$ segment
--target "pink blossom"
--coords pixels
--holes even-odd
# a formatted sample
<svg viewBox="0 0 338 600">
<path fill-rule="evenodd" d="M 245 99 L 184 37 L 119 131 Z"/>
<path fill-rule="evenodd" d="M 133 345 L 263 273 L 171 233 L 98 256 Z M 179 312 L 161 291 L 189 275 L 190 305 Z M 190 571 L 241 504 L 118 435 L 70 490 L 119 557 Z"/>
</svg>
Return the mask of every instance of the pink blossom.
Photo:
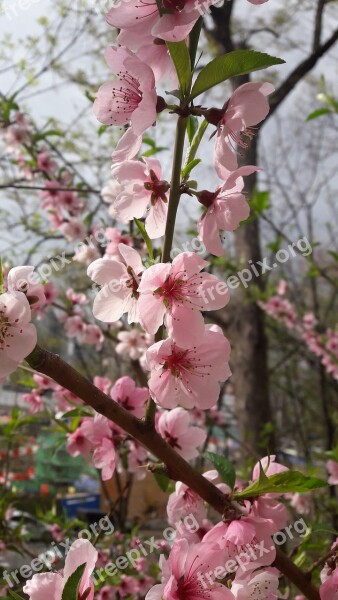
<svg viewBox="0 0 338 600">
<path fill-rule="evenodd" d="M 249 598 L 253 600 L 278 600 L 278 590 L 279 584 L 278 571 L 273 568 L 259 571 L 252 574 L 236 575 L 235 579 L 232 584 L 231 590 L 236 600 L 248 600 Z"/>
<path fill-rule="evenodd" d="M 188 461 L 199 456 L 198 447 L 205 443 L 207 432 L 200 428 L 191 426 L 191 417 L 189 413 L 182 408 L 178 407 L 170 411 L 163 412 L 158 420 L 157 427 L 160 434 L 167 442 L 171 446 L 182 456 Z"/>
<path fill-rule="evenodd" d="M 214 526 L 203 538 L 203 542 L 213 543 L 217 543 L 224 552 L 225 560 L 232 559 L 241 554 L 241 552 L 245 553 L 242 561 L 246 567 L 240 567 L 241 572 L 251 571 L 258 567 L 271 565 L 275 558 L 276 552 L 266 520 L 255 516 L 248 516 L 233 520 L 225 523 L 221 522 Z M 264 544 L 265 552 L 262 554 L 256 546 L 261 543 Z M 248 546 L 252 546 L 252 552 L 248 552 Z"/>
<path fill-rule="evenodd" d="M 31 317 L 31 310 L 26 296 L 21 292 L 7 292 L 0 295 L 0 377 L 4 377 L 15 371 L 20 362 L 33 351 L 37 341 L 37 336 L 35 327 L 30 323 Z"/>
<path fill-rule="evenodd" d="M 100 254 L 98 250 L 95 246 L 82 243 L 78 248 L 73 256 L 73 260 L 80 263 L 88 265 L 95 260 L 99 258 Z"/>
<path fill-rule="evenodd" d="M 123 234 L 118 228 L 113 228 L 111 227 L 106 229 L 105 233 L 107 241 L 107 245 L 106 247 L 105 254 L 114 258 L 117 260 L 121 261 L 122 256 L 119 250 L 119 244 L 123 244 L 132 247 L 133 245 L 133 239 L 131 236 Z"/>
<path fill-rule="evenodd" d="M 334 460 L 328 460 L 326 463 L 326 467 L 329 474 L 329 476 L 328 481 L 329 485 L 338 485 L 338 462 Z"/>
<path fill-rule="evenodd" d="M 91 345 L 95 345 L 97 350 L 101 350 L 104 339 L 104 336 L 101 330 L 97 325 L 93 324 L 86 324 L 83 329 L 79 337 L 79 341 L 85 344 Z"/>
<path fill-rule="evenodd" d="M 81 424 L 75 431 L 67 436 L 67 442 L 66 447 L 69 454 L 74 457 L 81 455 L 87 457 L 91 449 L 92 445 L 86 436 L 83 430 L 83 424 Z"/>
<path fill-rule="evenodd" d="M 274 91 L 274 87 L 268 83 L 247 83 L 237 88 L 221 110 L 215 109 L 210 109 L 209 114 L 209 121 L 213 123 L 217 128 L 214 159 L 216 172 L 221 179 L 226 180 L 229 172 L 237 169 L 238 165 L 236 152 L 233 147 L 236 145 L 242 148 L 247 148 L 247 143 L 242 139 L 252 137 L 252 132 L 251 127 L 261 122 L 267 115 L 269 111 L 269 105 L 266 97 Z"/>
<path fill-rule="evenodd" d="M 128 312 L 128 323 L 138 322 L 139 318 L 138 313 L 138 301 L 139 295 L 138 290 L 140 278 L 144 268 L 139 254 L 133 249 L 123 244 L 119 244 L 119 250 L 123 258 L 123 262 L 108 258 L 103 258 L 95 261 L 88 268 L 87 274 L 96 283 L 103 286 L 95 298 L 93 308 L 93 313 L 96 318 L 104 322 L 111 323 L 119 320 L 124 313 Z"/>
<path fill-rule="evenodd" d="M 158 160 L 151 158 L 145 158 L 144 162 L 140 161 L 127 161 L 114 165 L 112 169 L 113 174 L 122 187 L 122 190 L 115 201 L 114 208 L 119 219 L 126 220 L 132 220 L 134 217 L 139 218 L 143 217 L 148 207 L 149 210 L 145 222 L 146 229 L 150 238 L 155 239 L 164 235 L 168 208 L 168 192 L 170 188 L 170 184 L 162 179 L 162 169 Z"/>
<path fill-rule="evenodd" d="M 112 155 L 112 162 L 121 162 L 125 160 L 129 160 L 134 158 L 138 153 L 141 147 L 142 143 L 142 134 L 138 135 L 134 132 L 131 126 L 120 139 Z"/>
<path fill-rule="evenodd" d="M 35 414 L 44 410 L 44 403 L 42 398 L 39 394 L 37 390 L 33 390 L 33 391 L 34 392 L 30 393 L 23 394 L 22 398 L 23 402 L 24 402 L 28 404 L 30 413 Z"/>
<path fill-rule="evenodd" d="M 78 539 L 72 544 L 67 555 L 63 572 L 35 574 L 26 584 L 22 590 L 28 595 L 30 600 L 44 600 L 48 597 L 52 600 L 61 600 L 64 588 L 67 581 L 80 565 L 87 563 L 79 587 L 79 594 L 84 596 L 88 600 L 93 600 L 94 596 L 94 585 L 90 575 L 94 570 L 97 559 L 97 552 L 88 540 Z"/>
<path fill-rule="evenodd" d="M 133 473 L 137 481 L 144 479 L 146 475 L 146 471 L 145 466 L 147 461 L 148 455 L 147 451 L 140 445 L 133 441 L 128 441 L 127 444 L 129 452 L 128 453 L 128 472 Z"/>
<path fill-rule="evenodd" d="M 175 491 L 169 496 L 167 508 L 168 521 L 170 525 L 173 525 L 188 515 L 193 515 L 199 523 L 206 518 L 207 510 L 204 502 L 197 493 L 192 490 L 185 484 L 181 482 L 176 482 Z"/>
<path fill-rule="evenodd" d="M 224 307 L 230 299 L 229 291 L 225 283 L 221 282 L 216 276 L 199 272 L 209 264 L 192 252 L 183 252 L 174 258 L 173 262 L 165 264 L 160 263 L 150 267 L 143 274 L 138 290 L 140 294 L 139 303 L 140 324 L 148 333 L 155 334 L 165 318 L 165 323 L 169 334 L 181 348 L 192 346 L 199 343 L 204 331 L 204 321 L 201 311 L 217 310 Z"/>
<path fill-rule="evenodd" d="M 337 600 L 338 594 L 338 566 L 333 572 L 331 576 L 320 586 L 320 596 L 321 600 Z"/>
<path fill-rule="evenodd" d="M 155 80 L 153 72 L 149 66 L 143 62 L 128 49 L 121 47 L 108 47 L 105 52 L 105 58 L 110 69 L 117 77 L 117 81 L 110 81 L 102 85 L 98 92 L 94 105 L 94 112 L 99 121 L 108 125 L 124 125 L 130 122 L 134 135 L 139 136 L 156 121 L 156 115 L 157 95 L 155 89 Z M 128 11 L 133 10 L 128 6 Z M 119 9 L 123 9 L 123 5 Z"/>
<path fill-rule="evenodd" d="M 85 324 L 83 320 L 79 315 L 75 315 L 67 318 L 64 323 L 64 329 L 67 336 L 67 337 L 72 338 L 80 336 L 83 332 L 85 327 Z"/>
<path fill-rule="evenodd" d="M 72 304 L 79 305 L 83 305 L 87 304 L 88 301 L 86 295 L 82 293 L 78 293 L 73 290 L 74 289 L 70 288 L 66 291 L 66 297 Z"/>
<path fill-rule="evenodd" d="M 57 168 L 57 163 L 51 159 L 50 155 L 48 151 L 42 151 L 44 152 L 39 152 L 37 155 L 37 166 L 38 170 L 43 172 L 47 174 L 50 178 L 53 174 Z"/>
<path fill-rule="evenodd" d="M 153 344 L 154 340 L 153 336 L 144 333 L 138 329 L 134 328 L 127 331 L 122 331 L 117 334 L 117 338 L 119 341 L 114 350 L 119 354 L 123 356 L 128 356 L 132 360 L 137 360 L 141 358 L 149 347 L 149 346 Z"/>
<path fill-rule="evenodd" d="M 59 228 L 62 234 L 67 240 L 71 242 L 79 239 L 83 239 L 85 234 L 85 230 L 84 226 L 78 219 L 74 218 L 70 218 L 69 220 L 64 222 Z"/>
<path fill-rule="evenodd" d="M 111 432 L 110 423 L 108 419 L 102 415 L 96 412 L 94 418 L 90 417 L 83 420 L 81 427 L 83 433 L 93 446 L 99 445 L 103 438 L 108 438 L 111 436 Z"/>
<path fill-rule="evenodd" d="M 108 212 L 112 219 L 115 220 L 117 219 L 117 214 L 115 208 L 115 202 L 117 198 L 122 191 L 124 187 L 116 180 L 110 180 L 104 187 L 101 192 L 101 197 L 105 203 L 109 204 Z M 123 220 L 120 218 L 118 219 L 123 223 L 128 223 L 128 219 Z"/>
<path fill-rule="evenodd" d="M 217 188 L 215 192 L 210 192 L 206 190 L 199 192 L 198 197 L 199 202 L 205 206 L 206 210 L 202 216 L 198 224 L 199 237 L 203 242 L 207 250 L 216 256 L 221 256 L 224 250 L 219 235 L 219 230 L 229 231 L 233 231 L 239 227 L 240 222 L 246 220 L 250 213 L 250 208 L 244 196 L 241 192 L 244 186 L 242 175 L 248 175 L 259 169 L 255 167 L 246 166 L 238 169 L 229 176 L 222 186 Z"/>
<path fill-rule="evenodd" d="M 138 36 L 143 35 L 146 37 L 150 35 L 168 41 L 176 42 L 186 39 L 199 17 L 204 14 L 210 5 L 215 4 L 215 0 L 162 0 L 161 4 L 164 11 L 163 16 L 160 16 L 157 4 L 155 0 L 145 3 L 140 0 L 135 0 L 132 6 L 123 3 L 117 7 L 110 10 L 107 16 L 108 23 L 113 27 L 124 30 L 129 34 L 127 38 L 124 36 L 124 43 L 128 43 L 128 47 L 135 44 L 134 35 Z"/>
<path fill-rule="evenodd" d="M 310 494 L 292 493 L 294 494 L 290 494 L 290 505 L 295 509 L 298 514 L 308 514 L 311 512 L 312 504 L 312 495 Z"/>
<path fill-rule="evenodd" d="M 114 473 L 116 464 L 116 455 L 114 446 L 111 440 L 107 438 L 103 438 L 99 445 L 95 449 L 93 455 L 93 463 L 95 467 L 102 470 L 102 480 L 105 481 L 111 479 Z"/>
<path fill-rule="evenodd" d="M 233 596 L 230 590 L 219 583 L 210 582 L 206 576 L 206 572 L 213 572 L 220 563 L 220 557 L 219 546 L 215 544 L 203 543 L 190 545 L 186 539 L 179 539 L 174 545 L 172 549 L 168 560 L 161 556 L 160 564 L 162 572 L 162 583 L 154 586 L 150 590 L 146 596 L 146 600 L 177 600 L 181 598 L 185 600 L 227 600 L 233 600 Z"/>
<path fill-rule="evenodd" d="M 118 43 L 131 49 L 136 52 L 139 58 L 144 62 L 150 66 L 154 73 L 156 83 L 165 80 L 171 86 L 170 89 L 176 89 L 178 86 L 178 80 L 177 73 L 165 42 L 160 43 L 160 39 L 150 36 L 146 39 L 143 33 L 140 35 L 124 30 L 120 32 L 117 39 Z"/>
<path fill-rule="evenodd" d="M 39 277 L 34 271 L 34 267 L 30 266 L 20 266 L 11 269 L 8 274 L 7 284 L 9 292 L 14 292 L 16 291 L 24 293 L 30 305 L 32 310 L 36 310 L 42 308 L 46 301 L 43 284 L 40 282 Z"/>
<path fill-rule="evenodd" d="M 58 297 L 59 293 L 52 282 L 49 282 L 44 285 L 44 293 L 47 306 L 53 304 L 54 300 Z"/>
<path fill-rule="evenodd" d="M 117 402 L 126 410 L 139 418 L 143 418 L 146 403 L 149 396 L 149 392 L 148 388 L 138 388 L 133 380 L 128 376 L 124 376 L 116 381 L 110 393 L 113 400 Z"/>
<path fill-rule="evenodd" d="M 109 394 L 109 392 L 112 386 L 112 382 L 109 378 L 96 376 L 93 381 L 94 385 L 105 394 Z"/>
<path fill-rule="evenodd" d="M 151 372 L 149 383 L 150 392 L 155 402 L 164 408 L 173 408 L 179 405 L 189 409 L 196 406 L 202 409 L 211 408 L 217 402 L 220 391 L 219 382 L 227 380 L 231 373 L 228 362 L 230 351 L 230 345 L 219 327 L 215 325 L 208 325 L 200 339 L 198 346 L 182 349 L 170 338 L 156 343 L 147 351 L 147 367 Z"/>
<path fill-rule="evenodd" d="M 62 541 L 64 537 L 61 527 L 57 524 L 51 524 L 49 527 L 49 529 L 52 535 L 53 539 L 57 542 L 58 542 Z"/>
</svg>

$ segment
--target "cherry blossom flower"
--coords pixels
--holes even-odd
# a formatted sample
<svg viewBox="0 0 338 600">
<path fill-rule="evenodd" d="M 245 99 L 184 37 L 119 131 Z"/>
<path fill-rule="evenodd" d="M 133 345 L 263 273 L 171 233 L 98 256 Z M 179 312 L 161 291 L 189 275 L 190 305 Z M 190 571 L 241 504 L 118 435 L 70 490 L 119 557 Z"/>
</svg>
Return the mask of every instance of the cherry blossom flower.
<svg viewBox="0 0 338 600">
<path fill-rule="evenodd" d="M 167 511 L 168 521 L 170 525 L 173 525 L 188 515 L 193 515 L 199 523 L 206 519 L 207 511 L 205 504 L 199 495 L 188 487 L 187 485 L 181 482 L 176 482 L 175 490 L 169 497 L 167 505 Z"/>
<path fill-rule="evenodd" d="M 56 170 L 57 168 L 57 163 L 51 159 L 50 155 L 48 151 L 38 152 L 36 159 L 37 157 L 37 166 L 38 170 L 43 172 L 46 173 L 50 178 Z"/>
<path fill-rule="evenodd" d="M 102 470 L 101 475 L 103 482 L 111 479 L 114 473 L 116 465 L 116 454 L 114 446 L 111 440 L 107 438 L 103 438 L 100 443 L 95 449 L 93 455 L 93 463 L 95 467 Z"/>
<path fill-rule="evenodd" d="M 156 239 L 164 235 L 166 223 L 168 207 L 168 192 L 170 188 L 170 184 L 166 181 L 162 180 L 162 171 L 161 166 L 158 160 L 151 158 L 145 158 L 144 162 L 140 161 L 127 161 L 114 165 L 112 169 L 113 175 L 122 186 L 122 190 L 118 196 L 114 204 L 114 208 L 119 219 L 126 220 L 131 220 L 135 217 L 140 219 L 145 213 L 149 206 L 149 211 L 146 218 L 145 224 L 148 235 L 152 239 Z"/>
<path fill-rule="evenodd" d="M 204 328 L 204 321 L 201 311 L 217 310 L 224 307 L 230 299 L 229 291 L 225 283 L 221 282 L 216 276 L 199 272 L 209 264 L 193 252 L 184 252 L 175 257 L 171 264 L 160 263 L 150 267 L 143 274 L 138 290 L 140 294 L 139 303 L 139 312 L 141 325 L 148 333 L 155 334 L 164 319 L 169 335 L 182 348 L 196 345 L 203 336 Z"/>
<path fill-rule="evenodd" d="M 88 439 L 83 430 L 83 424 L 81 424 L 75 431 L 67 436 L 67 442 L 66 447 L 69 454 L 74 457 L 81 455 L 85 457 L 88 456 L 92 446 L 91 442 Z"/>
<path fill-rule="evenodd" d="M 123 190 L 123 186 L 116 180 L 111 179 L 104 187 L 101 192 L 101 196 L 104 202 L 109 205 L 108 212 L 112 219 L 115 220 L 117 219 L 117 214 L 115 208 L 115 202 L 118 196 Z M 127 223 L 129 219 L 122 220 L 119 216 L 119 221 L 123 223 Z"/>
<path fill-rule="evenodd" d="M 183 349 L 177 346 L 171 338 L 156 343 L 146 352 L 147 362 L 147 367 L 151 372 L 149 383 L 150 392 L 155 402 L 164 408 L 173 408 L 179 405 L 186 408 L 198 407 L 202 409 L 212 408 L 218 400 L 220 389 L 219 382 L 227 380 L 231 373 L 228 362 L 230 351 L 230 345 L 219 327 L 215 325 L 207 325 L 198 345 Z"/>
<path fill-rule="evenodd" d="M 329 485 L 338 485 L 338 463 L 334 460 L 328 460 L 326 463 L 326 467 L 328 471 L 329 475 L 328 481 Z"/>
<path fill-rule="evenodd" d="M 135 44 L 134 35 L 138 36 L 142 35 L 147 36 L 151 36 L 168 41 L 176 42 L 186 39 L 199 17 L 205 13 L 210 5 L 215 4 L 217 0 L 162 0 L 161 4 L 164 14 L 160 16 L 156 0 L 151 0 L 146 3 L 141 0 L 135 0 L 132 6 L 123 3 L 109 11 L 107 18 L 109 25 L 126 31 L 129 35 L 123 37 L 124 43 L 127 43 L 129 47 Z"/>
<path fill-rule="evenodd" d="M 206 190 L 198 193 L 198 201 L 206 207 L 206 211 L 202 216 L 198 224 L 199 239 L 203 242 L 208 252 L 216 256 L 221 256 L 224 250 L 219 235 L 219 230 L 229 231 L 233 231 L 239 227 L 240 222 L 246 220 L 249 216 L 250 212 L 250 208 L 242 192 L 244 185 L 242 175 L 248 175 L 257 170 L 259 170 L 255 167 L 246 166 L 238 169 L 231 174 L 224 183 L 213 192 Z"/>
<path fill-rule="evenodd" d="M 160 416 L 157 425 L 158 432 L 167 442 L 171 446 L 182 456 L 187 460 L 190 460 L 197 457 L 199 453 L 198 448 L 205 442 L 206 436 L 206 431 L 200 428 L 191 426 L 191 418 L 190 413 L 179 407 L 169 411 L 163 412 Z"/>
<path fill-rule="evenodd" d="M 37 342 L 37 334 L 34 325 L 30 323 L 31 317 L 31 310 L 26 296 L 21 292 L 6 292 L 0 295 L 0 377 L 4 377 L 15 371 L 20 362 L 32 352 Z"/>
<path fill-rule="evenodd" d="M 93 381 L 94 385 L 104 393 L 109 395 L 109 392 L 112 386 L 112 382 L 109 378 L 105 377 L 95 376 Z"/>
<path fill-rule="evenodd" d="M 319 591 L 321 600 L 337 600 L 338 594 L 338 566 L 333 572 L 321 586 Z"/>
<path fill-rule="evenodd" d="M 39 394 L 37 390 L 33 390 L 31 393 L 23 394 L 22 398 L 23 402 L 24 402 L 28 405 L 30 413 L 35 414 L 44 410 L 44 403 L 42 398 Z"/>
<path fill-rule="evenodd" d="M 78 539 L 72 544 L 66 557 L 65 564 L 63 572 L 49 573 L 41 573 L 33 575 L 32 579 L 28 580 L 23 589 L 24 593 L 28 594 L 30 600 L 40 600 L 48 597 L 54 600 L 61 600 L 65 585 L 70 576 L 75 572 L 77 568 L 86 563 L 86 566 L 79 587 L 79 597 L 83 596 L 88 600 L 93 600 L 94 596 L 94 585 L 90 575 L 94 570 L 98 555 L 96 550 L 88 540 L 82 539 Z"/>
<path fill-rule="evenodd" d="M 103 286 L 95 298 L 93 308 L 93 313 L 96 318 L 107 323 L 111 323 L 119 320 L 124 313 L 128 312 L 128 323 L 139 322 L 138 309 L 138 301 L 139 297 L 138 288 L 141 275 L 144 270 L 140 256 L 138 252 L 124 244 L 119 244 L 118 248 L 123 258 L 123 262 L 108 258 L 99 259 L 93 262 L 88 268 L 87 275 L 96 283 Z"/>
<path fill-rule="evenodd" d="M 203 543 L 190 545 L 186 539 L 179 539 L 175 543 L 172 549 L 168 561 L 161 555 L 160 564 L 162 572 L 162 583 L 154 586 L 150 590 L 146 596 L 146 600 L 176 600 L 180 598 L 187 600 L 231 600 L 234 598 L 230 590 L 219 583 L 210 582 L 209 578 L 205 576 L 207 572 L 213 572 L 219 565 L 220 558 L 219 546 L 215 544 Z"/>
<path fill-rule="evenodd" d="M 122 331 L 117 334 L 117 338 L 119 341 L 114 350 L 119 354 L 123 356 L 128 356 L 132 360 L 137 360 L 141 358 L 149 347 L 154 343 L 154 339 L 151 335 L 144 333 L 138 329 L 134 328 L 127 331 Z"/>
<path fill-rule="evenodd" d="M 99 90 L 94 105 L 94 112 L 99 121 L 107 125 L 125 125 L 130 122 L 134 135 L 139 136 L 156 121 L 156 114 L 157 96 L 155 88 L 155 78 L 152 70 L 127 48 L 119 47 L 108 47 L 105 52 L 105 58 L 112 73 L 117 76 L 117 80 L 106 82 Z M 129 5 L 127 10 L 131 10 Z"/>
<path fill-rule="evenodd" d="M 176 70 L 167 47 L 165 41 L 151 35 L 145 37 L 144 30 L 139 34 L 125 29 L 119 32 L 117 39 L 118 44 L 128 48 L 137 54 L 137 56 L 153 70 L 156 82 L 166 80 L 174 90 L 178 85 L 178 79 Z"/>
<path fill-rule="evenodd" d="M 237 156 L 234 146 L 242 148 L 247 148 L 247 143 L 242 139 L 252 137 L 252 132 L 251 127 L 261 122 L 267 115 L 269 111 L 269 105 L 266 97 L 274 91 L 274 87 L 268 83 L 247 83 L 237 88 L 230 98 L 225 104 L 222 109 L 210 109 L 207 113 L 207 120 L 217 126 L 214 161 L 216 171 L 221 180 L 226 180 L 229 172 L 236 170 L 238 166 Z"/>
<path fill-rule="evenodd" d="M 110 256 L 120 261 L 122 260 L 122 256 L 119 250 L 119 244 L 124 244 L 131 247 L 133 246 L 133 240 L 131 236 L 123 234 L 118 228 L 110 227 L 105 230 L 105 234 L 107 242 L 105 253 L 106 256 Z"/>
<path fill-rule="evenodd" d="M 148 388 L 138 388 L 133 380 L 128 376 L 124 376 L 116 381 L 110 393 L 112 399 L 122 406 L 129 412 L 130 412 L 140 419 L 144 416 L 144 411 L 147 400 L 149 396 L 149 392 Z"/>
<path fill-rule="evenodd" d="M 278 590 L 279 584 L 278 571 L 272 568 L 255 572 L 254 574 L 236 575 L 231 587 L 231 591 L 236 600 L 246 600 L 249 598 L 253 600 L 278 600 Z"/>
<path fill-rule="evenodd" d="M 8 274 L 7 284 L 9 292 L 14 292 L 16 291 L 24 293 L 32 310 L 36 310 L 43 307 L 46 301 L 43 284 L 40 282 L 39 277 L 34 271 L 34 267 L 30 266 L 19 266 L 11 269 Z"/>
<path fill-rule="evenodd" d="M 79 239 L 83 239 L 85 235 L 85 227 L 78 219 L 71 217 L 70 219 L 61 224 L 59 228 L 62 234 L 67 240 L 71 242 Z"/>
</svg>

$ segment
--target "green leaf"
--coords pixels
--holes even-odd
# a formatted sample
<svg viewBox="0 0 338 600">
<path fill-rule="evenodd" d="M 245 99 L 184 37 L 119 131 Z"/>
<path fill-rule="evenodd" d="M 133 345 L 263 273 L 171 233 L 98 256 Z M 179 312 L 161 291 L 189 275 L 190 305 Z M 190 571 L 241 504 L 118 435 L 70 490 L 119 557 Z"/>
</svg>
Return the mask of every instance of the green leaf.
<svg viewBox="0 0 338 600">
<path fill-rule="evenodd" d="M 214 466 L 222 478 L 225 483 L 232 489 L 234 488 L 236 479 L 236 473 L 234 468 L 232 464 L 229 460 L 224 457 L 214 453 L 210 452 L 205 452 L 203 456 L 209 460 Z"/>
<path fill-rule="evenodd" d="M 333 259 L 338 262 L 338 253 L 333 251 L 328 251 L 328 253 L 331 257 L 332 256 Z"/>
<path fill-rule="evenodd" d="M 201 162 L 201 159 L 194 159 L 185 166 L 182 171 L 182 179 L 186 179 L 190 174 L 193 169 Z"/>
<path fill-rule="evenodd" d="M 139 220 L 135 218 L 134 217 L 134 221 L 138 228 L 145 242 L 147 247 L 150 260 L 153 261 L 154 259 L 152 243 L 146 231 L 144 224 Z"/>
<path fill-rule="evenodd" d="M 234 495 L 234 500 L 244 500 L 270 493 L 284 494 L 287 493 L 296 492 L 303 493 L 315 489 L 327 486 L 326 482 L 313 477 L 308 477 L 297 471 L 287 471 L 267 477 L 264 473 L 262 467 L 258 482 L 256 481 L 243 490 Z"/>
<path fill-rule="evenodd" d="M 158 485 L 162 491 L 167 492 L 170 485 L 170 479 L 164 475 L 158 473 L 154 473 L 154 477 Z"/>
<path fill-rule="evenodd" d="M 327 108 L 321 108 L 314 111 L 307 116 L 306 121 L 308 122 L 315 119 L 319 117 L 327 114 L 331 114 L 331 110 Z"/>
<path fill-rule="evenodd" d="M 23 597 L 19 595 L 13 591 L 8 589 L 8 592 L 10 596 L 16 600 L 23 600 Z"/>
<path fill-rule="evenodd" d="M 198 118 L 190 115 L 188 119 L 187 126 L 187 132 L 190 145 L 198 129 L 198 125 L 199 123 Z"/>
<path fill-rule="evenodd" d="M 62 600 L 78 600 L 80 583 L 86 566 L 86 562 L 80 565 L 68 579 L 64 587 L 62 595 Z"/>
<path fill-rule="evenodd" d="M 175 66 L 178 77 L 181 92 L 183 97 L 186 95 L 190 88 L 191 80 L 191 66 L 189 50 L 184 40 L 179 42 L 166 42 L 168 49 Z"/>
<path fill-rule="evenodd" d="M 230 78 L 284 63 L 285 61 L 279 58 L 271 56 L 267 54 L 249 50 L 237 50 L 216 58 L 203 68 L 199 74 L 193 86 L 191 94 L 191 99 L 195 98 L 204 92 Z"/>
<path fill-rule="evenodd" d="M 101 125 L 98 129 L 98 133 L 99 137 L 102 136 L 105 131 L 111 127 L 108 125 Z"/>
</svg>

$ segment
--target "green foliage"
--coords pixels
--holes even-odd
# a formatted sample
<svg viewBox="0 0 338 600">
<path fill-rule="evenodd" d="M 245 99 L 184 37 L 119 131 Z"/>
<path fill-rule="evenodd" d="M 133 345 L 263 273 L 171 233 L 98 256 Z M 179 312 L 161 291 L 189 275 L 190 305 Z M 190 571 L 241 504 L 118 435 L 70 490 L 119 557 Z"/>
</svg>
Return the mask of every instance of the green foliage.
<svg viewBox="0 0 338 600">
<path fill-rule="evenodd" d="M 203 456 L 209 460 L 214 466 L 220 475 L 223 481 L 232 489 L 234 488 L 236 479 L 236 472 L 231 462 L 226 458 L 217 454 L 210 452 L 205 452 Z"/>
<path fill-rule="evenodd" d="M 191 81 L 191 67 L 190 56 L 188 48 L 185 42 L 181 41 L 176 43 L 171 42 L 167 42 L 167 46 L 172 59 L 173 60 L 178 77 L 182 98 L 185 98 L 190 89 Z"/>
<path fill-rule="evenodd" d="M 233 77 L 268 68 L 268 67 L 284 63 L 285 61 L 279 58 L 274 57 L 267 54 L 249 50 L 237 50 L 216 58 L 206 65 L 199 74 L 193 86 L 191 94 L 191 99 L 195 98 L 206 91 L 219 84 Z"/>
<path fill-rule="evenodd" d="M 79 590 L 81 581 L 86 565 L 86 563 L 81 564 L 68 579 L 64 587 L 62 595 L 62 600 L 78 600 L 79 594 Z"/>
<path fill-rule="evenodd" d="M 259 479 L 240 492 L 237 492 L 234 496 L 235 500 L 244 500 L 257 497 L 269 493 L 275 493 L 279 494 L 292 493 L 302 493 L 327 486 L 326 482 L 313 477 L 308 477 L 297 471 L 287 471 L 267 477 L 260 463 L 260 474 Z"/>
<path fill-rule="evenodd" d="M 148 251 L 149 257 L 151 261 L 154 261 L 154 256 L 152 244 L 151 240 L 148 235 L 145 228 L 144 224 L 138 219 L 134 218 L 134 221 L 138 228 L 145 242 Z"/>
</svg>

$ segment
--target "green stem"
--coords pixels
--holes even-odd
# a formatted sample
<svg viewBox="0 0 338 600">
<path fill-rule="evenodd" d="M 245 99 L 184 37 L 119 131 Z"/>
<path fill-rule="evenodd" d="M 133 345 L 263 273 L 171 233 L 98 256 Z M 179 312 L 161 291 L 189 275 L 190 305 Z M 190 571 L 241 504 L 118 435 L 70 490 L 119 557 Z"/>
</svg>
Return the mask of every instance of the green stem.
<svg viewBox="0 0 338 600">
<path fill-rule="evenodd" d="M 174 156 L 169 203 L 167 221 L 163 248 L 162 257 L 162 262 L 169 262 L 172 246 L 176 220 L 177 211 L 181 194 L 181 173 L 183 160 L 184 144 L 187 125 L 187 118 L 180 116 L 177 122 Z"/>
</svg>

